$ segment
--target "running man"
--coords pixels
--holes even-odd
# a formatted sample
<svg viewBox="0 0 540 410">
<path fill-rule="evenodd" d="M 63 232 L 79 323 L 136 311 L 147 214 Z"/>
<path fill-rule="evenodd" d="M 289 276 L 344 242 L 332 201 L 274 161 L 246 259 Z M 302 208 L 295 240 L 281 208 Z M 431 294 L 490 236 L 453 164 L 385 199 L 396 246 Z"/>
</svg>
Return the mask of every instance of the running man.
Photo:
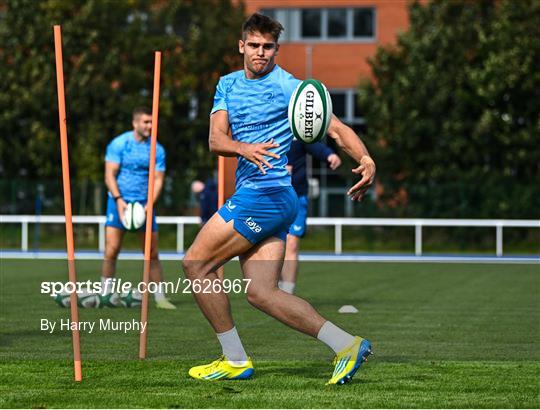
<svg viewBox="0 0 540 410">
<path fill-rule="evenodd" d="M 256 12 L 246 20 L 242 28 L 242 38 L 239 42 L 239 52 L 243 54 L 244 68 L 221 78 L 217 86 L 210 121 L 209 146 L 212 152 L 220 155 L 237 157 L 236 192 L 203 227 L 185 256 L 182 266 L 189 280 L 217 280 L 216 269 L 235 256 L 239 258 L 244 277 L 252 280 L 247 289 L 247 300 L 254 306 L 292 328 L 318 339 L 329 346 L 336 354 L 336 367 L 328 384 L 342 384 L 348 382 L 371 352 L 371 345 L 368 340 L 349 334 L 325 319 L 305 300 L 281 291 L 277 285 L 285 254 L 285 241 L 288 229 L 297 214 L 298 200 L 286 168 L 287 160 L 286 156 L 292 141 L 292 134 L 288 125 L 287 110 L 290 97 L 299 81 L 274 63 L 279 49 L 278 39 L 283 29 L 280 23 Z M 219 359 L 207 365 L 193 367 L 189 371 L 190 376 L 202 380 L 243 379 L 250 378 L 254 371 L 253 365 L 243 346 L 233 321 L 228 296 L 224 293 L 200 293 L 193 294 L 201 310 L 217 334 L 223 354 Z M 372 183 L 375 173 L 375 165 L 364 145 L 352 130 L 333 116 L 328 133 L 359 165 L 352 171 L 362 179 L 347 191 L 353 201 L 359 201 Z"/>
<path fill-rule="evenodd" d="M 305 144 L 295 139 L 291 144 L 291 148 L 287 155 L 288 159 L 288 163 L 287 168 L 290 172 L 292 185 L 298 197 L 299 203 L 299 210 L 293 223 L 289 229 L 286 241 L 286 245 L 285 260 L 278 285 L 280 289 L 288 293 L 293 294 L 296 286 L 298 271 L 298 256 L 300 239 L 304 237 L 306 230 L 306 222 L 309 204 L 308 193 L 308 184 L 306 172 L 306 158 L 308 154 L 320 161 L 326 161 L 329 167 L 333 170 L 337 169 L 341 164 L 341 159 L 331 148 L 322 143 Z"/>
<path fill-rule="evenodd" d="M 118 304 L 117 295 L 110 292 L 112 284 L 112 279 L 115 275 L 117 258 L 121 248 L 124 235 L 126 230 L 122 222 L 127 203 L 136 201 L 146 206 L 147 201 L 150 152 L 150 139 L 152 123 L 151 111 L 145 107 L 139 107 L 133 110 L 132 122 L 133 130 L 125 132 L 112 140 L 107 147 L 105 159 L 105 182 L 109 191 L 108 196 L 106 230 L 106 242 L 101 281 L 106 294 L 105 303 L 109 306 L 114 306 Z M 150 281 L 158 283 L 163 281 L 162 267 L 159 260 L 158 247 L 158 228 L 154 213 L 152 220 L 152 234 L 150 272 Z M 158 143 L 156 147 L 156 160 L 153 204 L 155 204 L 162 190 L 165 173 L 165 149 Z M 177 309 L 174 305 L 168 301 L 164 293 L 157 291 L 154 295 L 157 307 L 163 309 Z M 145 232 L 146 223 L 137 232 L 140 238 L 141 246 L 144 252 Z"/>
</svg>

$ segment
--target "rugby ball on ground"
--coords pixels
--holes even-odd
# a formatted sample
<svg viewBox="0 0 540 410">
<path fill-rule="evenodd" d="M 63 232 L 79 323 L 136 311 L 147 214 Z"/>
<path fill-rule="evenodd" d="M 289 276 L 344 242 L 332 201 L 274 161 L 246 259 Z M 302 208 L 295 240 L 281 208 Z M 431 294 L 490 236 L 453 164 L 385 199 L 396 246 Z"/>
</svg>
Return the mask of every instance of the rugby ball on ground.
<svg viewBox="0 0 540 410">
<path fill-rule="evenodd" d="M 143 226 L 145 222 L 146 214 L 144 207 L 141 203 L 137 202 L 129 202 L 124 212 L 124 218 L 122 219 L 122 223 L 126 229 L 132 231 L 137 230 Z"/>
<path fill-rule="evenodd" d="M 122 306 L 122 305 L 119 294 L 115 293 L 109 293 L 104 295 L 100 295 L 100 300 L 99 307 L 110 307 L 112 308 Z"/>
<path fill-rule="evenodd" d="M 70 307 L 70 293 L 66 292 L 55 294 L 54 293 L 50 295 L 59 306 L 64 307 Z"/>
<path fill-rule="evenodd" d="M 100 306 L 100 298 L 99 294 L 91 292 L 86 291 L 82 291 L 77 293 L 77 297 L 78 305 L 79 307 L 88 308 L 96 308 Z"/>
<path fill-rule="evenodd" d="M 142 305 L 141 304 L 143 295 L 135 288 L 131 288 L 128 292 L 124 292 L 120 295 L 120 299 L 122 304 L 122 306 L 129 307 L 133 307 Z"/>
<path fill-rule="evenodd" d="M 289 102 L 288 111 L 289 124 L 294 137 L 298 140 L 305 143 L 313 143 L 319 141 L 326 135 L 332 116 L 332 103 L 330 95 L 327 89 L 320 81 L 313 79 L 309 79 L 301 82 L 294 91 Z"/>
</svg>

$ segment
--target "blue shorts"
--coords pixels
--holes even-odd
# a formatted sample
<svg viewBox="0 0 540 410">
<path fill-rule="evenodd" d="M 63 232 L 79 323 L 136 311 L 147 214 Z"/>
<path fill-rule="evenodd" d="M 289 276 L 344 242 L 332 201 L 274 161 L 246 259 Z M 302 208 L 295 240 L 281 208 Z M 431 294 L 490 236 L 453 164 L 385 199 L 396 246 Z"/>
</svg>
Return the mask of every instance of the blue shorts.
<svg viewBox="0 0 540 410">
<path fill-rule="evenodd" d="M 306 229 L 306 224 L 308 209 L 308 199 L 306 195 L 298 197 L 299 203 L 299 207 L 298 212 L 294 221 L 290 227 L 288 233 L 295 236 L 300 237 L 304 237 Z"/>
<path fill-rule="evenodd" d="M 269 237 L 275 237 L 285 241 L 288 230 L 297 213 L 298 205 L 298 198 L 293 188 L 289 186 L 255 189 L 249 188 L 241 188 L 218 210 L 218 214 L 227 222 L 234 219 L 234 229 L 252 243 L 255 244 Z"/>
<path fill-rule="evenodd" d="M 116 203 L 114 199 L 109 196 L 108 198 L 106 216 L 106 221 L 105 226 L 113 227 L 122 230 L 127 231 L 120 219 L 119 216 Z M 155 216 L 155 210 L 153 210 L 152 227 L 152 232 L 157 232 L 158 228 Z M 137 230 L 137 232 L 145 232 L 146 222 L 142 227 Z M 144 206 L 146 202 L 139 201 Z"/>
</svg>

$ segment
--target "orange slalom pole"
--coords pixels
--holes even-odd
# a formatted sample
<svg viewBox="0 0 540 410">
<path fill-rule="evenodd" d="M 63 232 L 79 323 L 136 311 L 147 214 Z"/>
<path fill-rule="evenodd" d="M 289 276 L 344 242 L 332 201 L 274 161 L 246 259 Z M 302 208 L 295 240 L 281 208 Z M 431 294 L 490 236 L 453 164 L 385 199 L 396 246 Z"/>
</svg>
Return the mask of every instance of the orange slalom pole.
<svg viewBox="0 0 540 410">
<path fill-rule="evenodd" d="M 67 252 L 68 260 L 68 265 L 69 281 L 75 284 L 77 283 L 75 267 L 74 246 L 71 201 L 69 163 L 67 135 L 67 123 L 65 99 L 62 48 L 61 29 L 61 25 L 54 25 L 55 52 L 59 116 L 62 168 L 64 199 Z M 77 325 L 74 330 L 72 327 L 72 340 L 74 360 L 74 379 L 78 382 L 82 381 L 82 368 L 80 350 L 80 335 Z M 79 323 L 78 314 L 77 295 L 74 291 L 70 296 L 70 304 L 71 322 Z"/>
<path fill-rule="evenodd" d="M 152 230 L 153 203 L 155 170 L 156 152 L 158 124 L 159 99 L 160 95 L 160 80 L 161 58 L 161 52 L 155 51 L 155 58 L 153 94 L 152 119 L 151 140 L 148 190 L 146 216 L 144 259 L 143 280 L 145 284 L 145 291 L 143 295 L 141 307 L 141 323 L 145 324 L 140 334 L 139 349 L 139 359 L 146 359 L 147 341 L 148 303 L 149 295 L 147 287 L 149 282 Z"/>
</svg>

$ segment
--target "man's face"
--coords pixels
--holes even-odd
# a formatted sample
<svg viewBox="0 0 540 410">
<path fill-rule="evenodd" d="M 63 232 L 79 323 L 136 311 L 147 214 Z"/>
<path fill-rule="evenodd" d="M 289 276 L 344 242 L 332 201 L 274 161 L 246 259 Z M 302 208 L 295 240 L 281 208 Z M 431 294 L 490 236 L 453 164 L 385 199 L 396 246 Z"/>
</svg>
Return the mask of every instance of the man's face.
<svg viewBox="0 0 540 410">
<path fill-rule="evenodd" d="M 262 34 L 258 32 L 254 32 L 252 33 L 247 33 L 245 40 L 239 40 L 239 52 L 244 55 L 244 66 L 248 78 L 257 78 L 263 76 L 273 69 L 275 64 L 274 60 L 276 55 L 278 54 L 279 46 L 270 33 Z"/>
<path fill-rule="evenodd" d="M 145 114 L 140 114 L 135 116 L 132 123 L 135 132 L 141 137 L 146 139 L 146 138 L 150 137 L 152 125 L 152 116 Z"/>
</svg>

